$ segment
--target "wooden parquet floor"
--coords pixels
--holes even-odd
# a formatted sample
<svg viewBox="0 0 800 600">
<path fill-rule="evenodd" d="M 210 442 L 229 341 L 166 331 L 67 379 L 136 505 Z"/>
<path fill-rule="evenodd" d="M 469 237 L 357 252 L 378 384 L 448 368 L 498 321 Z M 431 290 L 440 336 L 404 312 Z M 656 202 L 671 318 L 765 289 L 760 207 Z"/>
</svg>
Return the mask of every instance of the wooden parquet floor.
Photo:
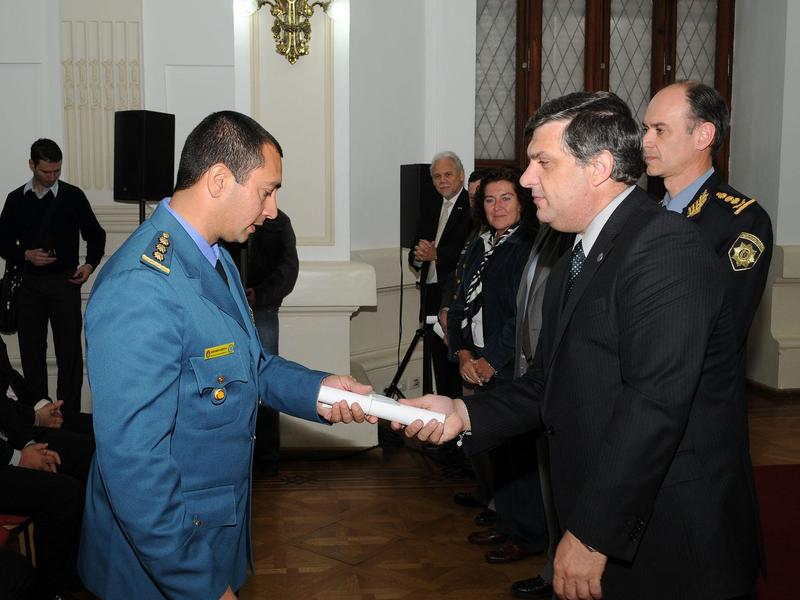
<svg viewBox="0 0 800 600">
<path fill-rule="evenodd" d="M 486 599 L 507 598 L 511 582 L 536 574 L 543 558 L 533 557 L 511 565 L 491 566 L 482 559 L 487 548 L 466 543 L 467 534 L 478 528 L 471 521 L 477 511 L 456 506 L 452 500 L 453 492 L 472 489 L 473 481 L 459 471 L 447 471 L 423 454 L 406 449 L 386 451 L 377 448 L 348 457 L 321 461 L 293 458 L 283 461 L 279 477 L 257 479 L 254 484 L 253 540 L 256 559 L 255 573 L 241 592 L 242 599 L 314 599 L 323 600 L 431 598 Z"/>
</svg>

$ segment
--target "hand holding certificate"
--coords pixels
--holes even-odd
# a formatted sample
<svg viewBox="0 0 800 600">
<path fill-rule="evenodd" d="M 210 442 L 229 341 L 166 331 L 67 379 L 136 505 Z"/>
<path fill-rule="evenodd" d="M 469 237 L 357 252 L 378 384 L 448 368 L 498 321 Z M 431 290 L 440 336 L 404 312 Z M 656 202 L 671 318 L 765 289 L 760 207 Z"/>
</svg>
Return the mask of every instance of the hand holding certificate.
<svg viewBox="0 0 800 600">
<path fill-rule="evenodd" d="M 358 404 L 366 414 L 387 420 L 409 425 L 417 420 L 427 423 L 432 420 L 444 423 L 446 414 L 402 404 L 390 398 L 376 394 L 363 395 L 322 385 L 320 389 L 318 402 L 331 406 L 343 400 L 347 402 L 349 406 L 354 403 Z"/>
</svg>

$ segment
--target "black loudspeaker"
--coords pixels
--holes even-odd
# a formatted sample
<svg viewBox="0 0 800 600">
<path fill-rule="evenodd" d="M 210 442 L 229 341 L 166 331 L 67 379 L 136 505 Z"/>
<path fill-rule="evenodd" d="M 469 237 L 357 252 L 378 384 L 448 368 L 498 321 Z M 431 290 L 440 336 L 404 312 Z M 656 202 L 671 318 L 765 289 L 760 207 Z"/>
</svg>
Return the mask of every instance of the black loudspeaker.
<svg viewBox="0 0 800 600">
<path fill-rule="evenodd" d="M 114 199 L 118 201 L 156 201 L 172 194 L 174 187 L 174 157 L 175 115 L 145 110 L 131 110 L 115 112 L 114 171 Z"/>
<path fill-rule="evenodd" d="M 415 164 L 401 165 L 401 182 L 400 197 L 401 201 L 400 230 L 401 246 L 409 249 L 413 248 L 422 204 L 434 205 L 429 201 L 441 201 L 441 197 L 434 187 L 430 172 L 431 164 L 426 163 L 422 164 Z"/>
</svg>

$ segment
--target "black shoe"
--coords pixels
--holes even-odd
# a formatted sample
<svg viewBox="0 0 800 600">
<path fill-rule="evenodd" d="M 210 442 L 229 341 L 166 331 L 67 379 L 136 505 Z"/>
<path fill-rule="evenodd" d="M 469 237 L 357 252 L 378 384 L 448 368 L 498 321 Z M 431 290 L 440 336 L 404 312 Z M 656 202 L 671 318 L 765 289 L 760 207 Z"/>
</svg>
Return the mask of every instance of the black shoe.
<svg viewBox="0 0 800 600">
<path fill-rule="evenodd" d="M 454 494 L 453 499 L 455 503 L 461 506 L 472 508 L 485 508 L 485 504 L 479 501 L 472 493 L 468 492 L 458 492 Z"/>
<path fill-rule="evenodd" d="M 541 600 L 550 600 L 554 593 L 552 585 L 544 580 L 540 575 L 535 577 L 514 582 L 511 587 L 511 591 L 514 597 Z"/>
<path fill-rule="evenodd" d="M 521 560 L 532 554 L 510 540 L 507 540 L 503 545 L 496 549 L 487 551 L 485 554 L 486 561 L 491 564 L 504 564 Z"/>
<path fill-rule="evenodd" d="M 495 511 L 490 509 L 487 509 L 480 512 L 476 515 L 474 519 L 474 523 L 478 526 L 485 527 L 494 525 L 497 519 L 497 515 Z"/>
<path fill-rule="evenodd" d="M 468 542 L 473 544 L 482 545 L 504 544 L 507 540 L 507 536 L 497 532 L 495 529 L 484 530 L 470 533 L 468 536 Z"/>
</svg>

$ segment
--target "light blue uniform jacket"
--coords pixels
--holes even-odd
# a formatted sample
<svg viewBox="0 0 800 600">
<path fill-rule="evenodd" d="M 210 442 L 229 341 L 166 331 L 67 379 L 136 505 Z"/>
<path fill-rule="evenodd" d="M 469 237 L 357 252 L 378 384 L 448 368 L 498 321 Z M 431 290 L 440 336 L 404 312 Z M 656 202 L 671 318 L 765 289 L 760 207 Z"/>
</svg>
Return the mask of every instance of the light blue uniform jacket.
<svg viewBox="0 0 800 600">
<path fill-rule="evenodd" d="M 229 585 L 236 590 L 245 580 L 247 562 L 252 559 L 249 539 L 252 452 L 258 397 L 277 410 L 317 422 L 316 397 L 324 374 L 265 353 L 253 326 L 239 276 L 227 252 L 221 248 L 220 257 L 231 286 L 230 290 L 179 223 L 162 205 L 135 231 L 98 274 L 86 313 L 87 362 L 92 395 L 97 452 L 90 471 L 78 566 L 86 587 L 103 599 L 218 599 Z"/>
</svg>

